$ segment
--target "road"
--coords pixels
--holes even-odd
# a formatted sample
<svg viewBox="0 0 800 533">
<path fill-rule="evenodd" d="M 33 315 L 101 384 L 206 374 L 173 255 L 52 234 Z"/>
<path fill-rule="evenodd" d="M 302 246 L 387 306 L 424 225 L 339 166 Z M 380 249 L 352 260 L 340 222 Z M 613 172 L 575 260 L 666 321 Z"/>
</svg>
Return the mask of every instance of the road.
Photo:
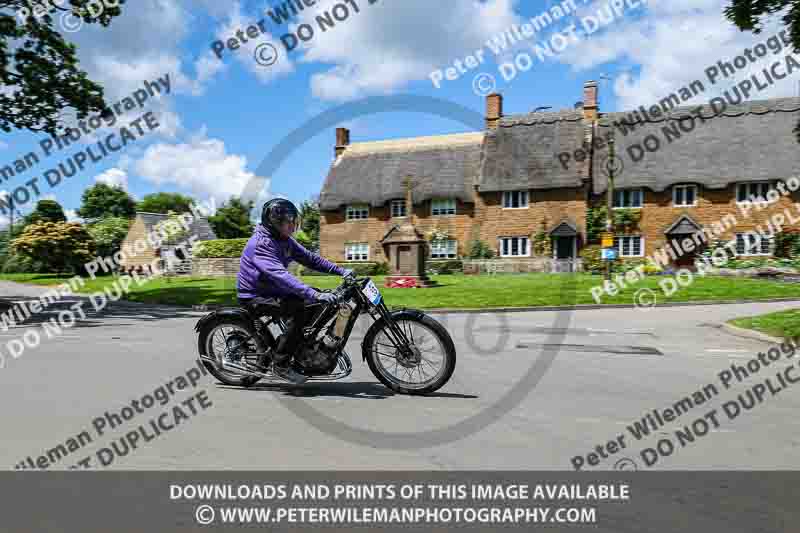
<svg viewBox="0 0 800 533">
<path fill-rule="evenodd" d="M 249 390 L 224 387 L 209 376 L 202 376 L 196 388 L 179 391 L 166 405 L 150 407 L 115 429 L 98 436 L 92 422 L 107 411 L 116 412 L 194 367 L 196 354 L 195 321 L 204 314 L 179 308 L 130 304 L 112 306 L 81 321 L 13 358 L 8 354 L 8 343 L 77 300 L 69 299 L 0 334 L 0 350 L 7 358 L 0 372 L 0 408 L 5 434 L 0 460 L 11 469 L 30 456 L 33 460 L 84 431 L 92 439 L 47 465 L 53 469 L 69 468 L 88 456 L 99 469 L 97 453 L 130 432 L 203 390 L 210 406 L 189 414 L 175 427 L 124 455 L 118 452 L 106 468 L 141 469 L 570 469 L 577 455 L 589 460 L 588 454 L 601 444 L 605 457 L 597 456 L 593 468 L 608 469 L 633 464 L 645 470 L 640 451 L 664 438 L 678 444 L 674 431 L 688 425 L 695 428 L 694 439 L 658 460 L 650 469 L 795 469 L 800 462 L 800 384 L 788 387 L 730 421 L 720 406 L 770 376 L 799 358 L 781 361 L 724 390 L 717 375 L 735 364 L 743 365 L 770 346 L 762 341 L 730 335 L 717 325 L 727 319 L 796 307 L 798 302 L 673 307 L 651 310 L 615 309 L 482 315 L 459 314 L 437 315 L 452 333 L 459 355 L 454 379 L 438 394 L 425 398 L 395 395 L 379 384 L 359 357 L 360 334 L 349 346 L 356 370 L 345 382 L 300 386 L 257 386 Z M 655 409 L 663 410 L 710 384 L 717 384 L 718 394 L 667 424 L 654 436 L 637 441 L 626 427 Z M 5 302 L 32 299 L 41 289 L 2 282 L 0 292 Z M 622 436 L 626 447 L 611 452 L 607 443 Z M 717 424 L 703 417 L 713 410 L 717 413 Z"/>
</svg>

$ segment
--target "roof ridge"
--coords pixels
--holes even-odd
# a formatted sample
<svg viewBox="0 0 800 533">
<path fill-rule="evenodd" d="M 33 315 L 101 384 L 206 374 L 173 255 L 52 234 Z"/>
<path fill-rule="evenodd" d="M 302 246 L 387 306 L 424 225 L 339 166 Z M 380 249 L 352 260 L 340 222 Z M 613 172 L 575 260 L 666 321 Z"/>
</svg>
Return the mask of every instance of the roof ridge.
<svg viewBox="0 0 800 533">
<path fill-rule="evenodd" d="M 657 123 L 684 118 L 688 115 L 693 115 L 693 111 L 701 107 L 702 118 L 712 118 L 717 116 L 734 117 L 750 114 L 761 115 L 772 112 L 793 112 L 800 111 L 800 97 L 784 97 L 778 98 L 746 101 L 740 104 L 732 105 L 727 103 L 720 113 L 709 102 L 699 105 L 682 106 L 671 109 L 667 114 L 662 113 L 657 119 L 649 114 L 644 118 L 638 109 L 603 113 L 600 114 L 600 126 L 610 127 L 609 121 L 615 118 L 622 118 L 621 122 L 626 125 L 635 124 Z M 629 122 L 630 117 L 637 120 Z"/>
</svg>

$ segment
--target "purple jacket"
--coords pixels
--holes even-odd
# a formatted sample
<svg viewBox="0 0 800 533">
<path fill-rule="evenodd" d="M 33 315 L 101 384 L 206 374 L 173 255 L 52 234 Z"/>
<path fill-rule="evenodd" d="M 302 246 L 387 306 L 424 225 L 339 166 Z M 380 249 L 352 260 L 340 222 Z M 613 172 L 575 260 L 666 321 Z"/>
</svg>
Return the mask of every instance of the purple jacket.
<svg viewBox="0 0 800 533">
<path fill-rule="evenodd" d="M 238 297 L 244 299 L 258 297 L 283 297 L 292 295 L 299 296 L 308 302 L 316 301 L 316 291 L 293 276 L 287 269 L 290 262 L 295 261 L 316 271 L 343 276 L 345 271 L 337 265 L 307 250 L 293 238 L 283 239 L 273 237 L 268 230 L 259 224 L 254 234 L 247 243 L 240 261 L 240 269 L 237 281 Z"/>
</svg>

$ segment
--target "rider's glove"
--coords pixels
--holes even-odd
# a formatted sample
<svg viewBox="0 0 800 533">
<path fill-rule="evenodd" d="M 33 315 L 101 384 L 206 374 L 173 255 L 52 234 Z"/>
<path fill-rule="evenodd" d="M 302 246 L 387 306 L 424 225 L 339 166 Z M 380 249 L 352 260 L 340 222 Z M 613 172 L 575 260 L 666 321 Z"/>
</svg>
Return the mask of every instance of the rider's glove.
<svg viewBox="0 0 800 533">
<path fill-rule="evenodd" d="M 350 278 L 355 277 L 355 272 L 351 269 L 345 269 L 343 272 L 342 277 L 345 278 Z"/>
<path fill-rule="evenodd" d="M 328 292 L 318 292 L 316 296 L 317 296 L 317 301 L 325 304 L 338 302 L 336 301 L 338 300 L 337 296 L 332 293 Z"/>
</svg>

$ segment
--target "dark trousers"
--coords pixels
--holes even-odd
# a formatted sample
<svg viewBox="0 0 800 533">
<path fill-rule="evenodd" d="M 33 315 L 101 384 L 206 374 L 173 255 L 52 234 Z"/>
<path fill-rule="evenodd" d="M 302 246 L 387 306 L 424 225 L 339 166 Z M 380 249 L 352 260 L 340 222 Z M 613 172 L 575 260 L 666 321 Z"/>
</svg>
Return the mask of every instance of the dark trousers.
<svg viewBox="0 0 800 533">
<path fill-rule="evenodd" d="M 280 366 L 287 365 L 298 348 L 302 340 L 303 328 L 311 319 L 319 308 L 319 304 L 306 304 L 304 300 L 298 297 L 274 298 L 267 298 L 257 297 L 250 299 L 239 299 L 240 305 L 258 317 L 269 315 L 283 318 L 287 325 L 286 331 L 279 337 L 277 347 L 273 356 L 273 361 Z"/>
</svg>

